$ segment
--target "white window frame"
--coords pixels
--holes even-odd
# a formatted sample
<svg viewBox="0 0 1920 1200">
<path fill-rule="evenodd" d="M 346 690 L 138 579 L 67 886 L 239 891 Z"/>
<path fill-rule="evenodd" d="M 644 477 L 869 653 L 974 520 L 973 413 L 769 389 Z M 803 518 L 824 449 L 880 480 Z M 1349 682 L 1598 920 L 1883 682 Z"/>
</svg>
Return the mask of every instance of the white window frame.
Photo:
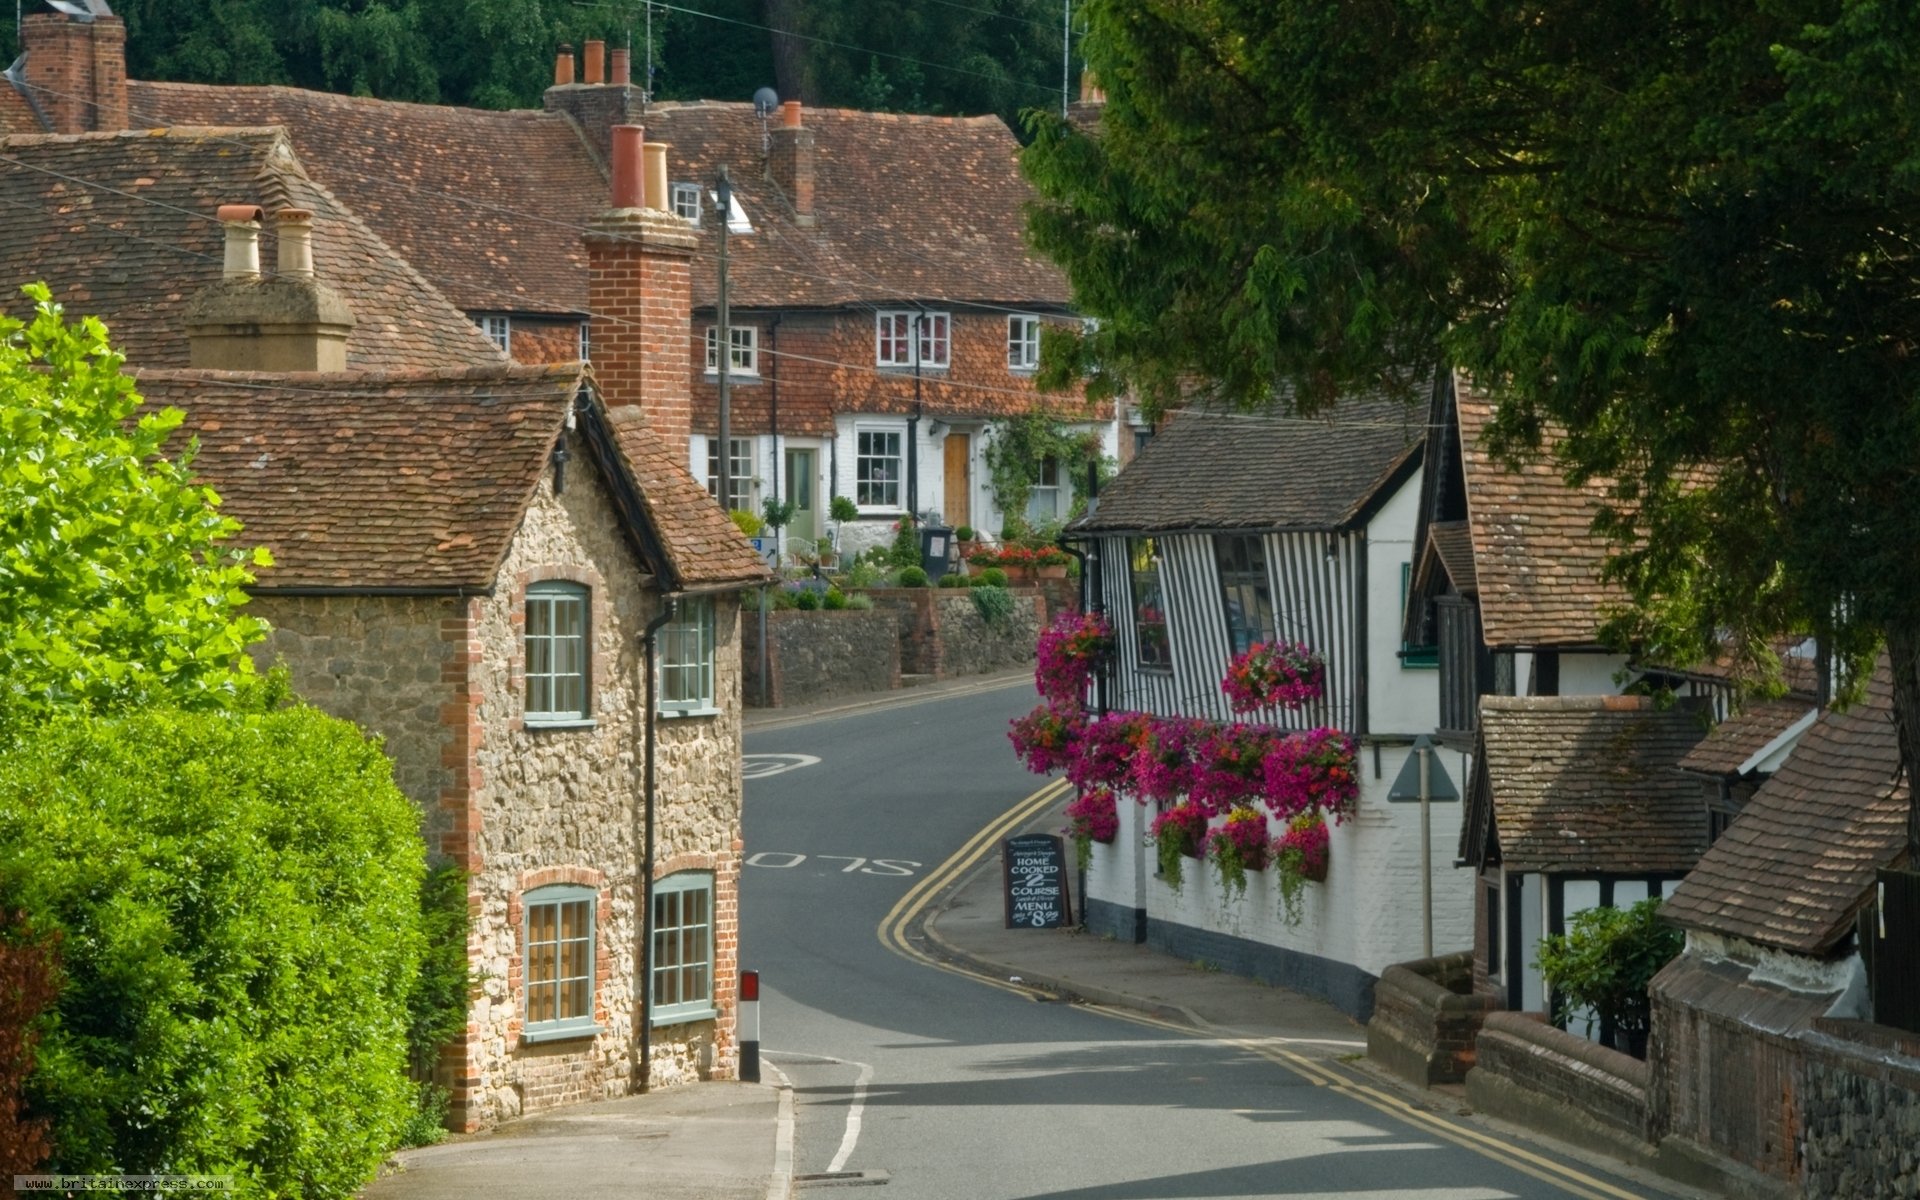
<svg viewBox="0 0 1920 1200">
<path fill-rule="evenodd" d="M 591 720 L 592 607 L 590 590 L 582 584 L 563 580 L 540 580 L 527 586 L 522 639 L 523 659 L 523 717 L 528 726 L 577 725 Z M 577 608 L 578 633 L 562 632 L 557 622 L 564 607 Z M 579 705 L 562 705 L 561 683 L 564 679 L 577 682 Z M 561 657 L 570 652 L 574 662 L 570 668 L 562 669 Z M 544 621 L 536 616 L 544 611 Z"/>
<path fill-rule="evenodd" d="M 502 352 L 511 355 L 511 321 L 508 315 L 487 315 L 478 318 L 478 322 L 484 333 Z"/>
<path fill-rule="evenodd" d="M 594 1036 L 602 1031 L 595 1018 L 595 965 L 598 929 L 597 890 L 579 884 L 554 884 L 523 893 L 522 949 L 523 1041 L 529 1043 Z M 584 906 L 585 933 L 576 929 L 574 938 L 565 937 L 564 919 L 569 907 Z M 553 1016 L 536 1019 L 536 988 L 552 988 Z M 569 1000 L 578 998 L 580 984 L 584 984 L 584 1011 L 566 1011 Z M 551 964 L 542 963 L 541 946 L 552 946 Z M 566 949 L 571 944 L 580 956 L 568 965 Z M 552 909 L 551 922 L 541 921 L 543 911 Z M 551 933 L 551 940 L 536 941 L 536 936 Z M 544 977 L 550 966 L 551 977 Z"/>
<path fill-rule="evenodd" d="M 715 604 L 711 597 L 680 599 L 674 617 L 659 631 L 657 644 L 658 698 L 657 710 L 661 716 L 697 716 L 717 713 L 716 693 Z"/>
<path fill-rule="evenodd" d="M 730 375 L 734 377 L 747 376 L 757 377 L 757 326 L 730 325 L 728 333 L 731 345 L 730 364 Z M 705 370 L 710 375 L 718 375 L 717 357 L 718 325 L 708 325 L 705 334 Z"/>
<path fill-rule="evenodd" d="M 585 362 L 591 361 L 590 354 L 591 348 L 590 325 L 588 321 L 583 321 L 579 324 L 578 333 L 578 353 L 580 361 Z"/>
<path fill-rule="evenodd" d="M 869 511 L 900 511 L 903 507 L 907 445 L 905 429 L 898 426 L 863 426 L 855 429 L 854 480 L 854 497 L 858 508 Z M 862 478 L 868 462 L 879 463 L 891 462 L 894 466 L 879 479 Z M 868 448 L 870 438 L 892 439 L 892 453 L 873 453 Z"/>
<path fill-rule="evenodd" d="M 755 452 L 753 438 L 731 438 L 730 475 L 729 481 L 733 494 L 723 507 L 740 511 L 753 511 L 754 463 Z M 706 439 L 707 448 L 706 469 L 706 487 L 711 497 L 719 498 L 719 437 L 711 436 Z"/>
<path fill-rule="evenodd" d="M 696 226 L 700 225 L 702 208 L 701 185 L 694 183 L 673 183 L 670 188 L 672 212 Z"/>
<path fill-rule="evenodd" d="M 1008 368 L 1015 372 L 1030 372 L 1038 369 L 1041 319 L 1037 316 L 1016 314 L 1008 317 Z"/>
<path fill-rule="evenodd" d="M 951 314 L 946 312 L 921 312 L 917 310 L 882 310 L 876 312 L 875 339 L 876 364 L 883 367 L 910 368 L 917 364 L 924 369 L 948 369 L 951 362 Z"/>
<path fill-rule="evenodd" d="M 652 908 L 647 924 L 647 969 L 649 973 L 649 1021 L 656 1026 L 714 1018 L 718 1011 L 715 1003 L 716 925 L 714 874 L 706 871 L 686 871 L 653 881 Z M 690 912 L 690 897 L 699 897 L 700 912 Z M 674 996 L 674 1000 L 662 1002 L 662 995 Z"/>
<path fill-rule="evenodd" d="M 1050 455 L 1043 458 L 1039 464 L 1038 479 L 1029 489 L 1027 520 L 1033 525 L 1048 525 L 1060 519 L 1061 471 L 1059 460 Z"/>
</svg>

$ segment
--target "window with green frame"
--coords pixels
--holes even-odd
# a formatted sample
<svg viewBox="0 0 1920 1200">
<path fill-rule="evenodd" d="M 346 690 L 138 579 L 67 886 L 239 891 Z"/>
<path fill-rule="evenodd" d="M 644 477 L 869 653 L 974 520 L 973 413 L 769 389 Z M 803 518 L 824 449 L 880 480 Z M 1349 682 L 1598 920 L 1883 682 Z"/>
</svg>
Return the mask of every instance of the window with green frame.
<svg viewBox="0 0 1920 1200">
<path fill-rule="evenodd" d="M 540 581 L 528 587 L 524 627 L 525 675 L 524 715 L 529 724 L 575 722 L 588 719 L 589 643 L 589 592 L 583 585 L 565 581 Z"/>
<path fill-rule="evenodd" d="M 1437 645 L 1411 646 L 1402 641 L 1400 655 L 1403 667 L 1414 669 L 1439 669 Z M 1403 562 L 1401 566 L 1400 609 L 1403 627 L 1411 588 L 1411 562 Z"/>
<path fill-rule="evenodd" d="M 595 1022 L 593 989 L 597 894 L 590 886 L 562 884 L 533 889 L 523 896 L 525 922 L 523 927 L 525 1015 L 523 1039 L 531 1042 L 590 1036 L 600 1031 Z"/>
<path fill-rule="evenodd" d="M 715 612 L 713 600 L 709 597 L 679 600 L 676 614 L 660 632 L 658 644 L 659 672 L 659 712 L 664 715 L 694 715 L 717 711 L 715 691 Z"/>
<path fill-rule="evenodd" d="M 648 963 L 650 975 L 650 1019 L 655 1025 L 711 1018 L 717 1013 L 713 998 L 713 875 L 709 872 L 682 872 L 654 882 Z"/>
</svg>

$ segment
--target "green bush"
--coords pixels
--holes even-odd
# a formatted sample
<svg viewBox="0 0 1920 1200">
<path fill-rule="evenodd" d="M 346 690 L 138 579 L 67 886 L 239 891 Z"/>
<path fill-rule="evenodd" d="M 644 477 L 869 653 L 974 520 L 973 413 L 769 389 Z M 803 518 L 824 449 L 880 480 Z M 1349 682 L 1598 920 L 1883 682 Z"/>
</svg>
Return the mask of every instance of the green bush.
<svg viewBox="0 0 1920 1200">
<path fill-rule="evenodd" d="M 848 606 L 848 596 L 839 589 L 830 587 L 822 598 L 822 606 L 825 610 L 834 611 L 845 610 Z"/>
<path fill-rule="evenodd" d="M 1005 571 L 996 567 L 991 567 L 983 570 L 977 578 L 981 581 L 977 586 L 986 586 L 1003 588 L 1007 586 L 1008 579 Z"/>
<path fill-rule="evenodd" d="M 411 999 L 424 946 L 419 898 L 425 858 L 415 810 L 393 784 L 391 763 L 350 724 L 303 708 L 250 716 L 149 710 L 118 719 L 59 719 L 0 755 L 0 910 L 24 912 L 35 927 L 60 936 L 63 987 L 45 1021 L 28 1097 L 31 1110 L 50 1118 L 53 1151 L 44 1169 L 73 1173 L 232 1173 L 240 1196 L 329 1197 L 351 1195 L 395 1145 L 416 1104 L 407 1068 Z"/>
<path fill-rule="evenodd" d="M 901 568 L 918 567 L 921 562 L 921 555 L 918 529 L 911 517 L 903 517 L 897 524 L 895 536 L 888 552 L 888 560 L 893 566 Z"/>
<path fill-rule="evenodd" d="M 969 586 L 968 577 L 963 575 L 950 573 L 940 577 L 937 586 L 941 588 L 965 588 Z"/>
<path fill-rule="evenodd" d="M 926 571 L 917 565 L 903 568 L 899 573 L 898 580 L 898 586 L 905 588 L 923 588 L 928 586 L 929 580 Z"/>
<path fill-rule="evenodd" d="M 1013 612 L 1014 600 L 1011 592 L 1005 587 L 981 586 L 971 589 L 970 595 L 976 610 L 984 622 L 990 625 L 996 625 L 1007 619 Z"/>
<path fill-rule="evenodd" d="M 847 596 L 845 607 L 851 611 L 867 611 L 874 609 L 874 602 L 872 596 L 862 593 Z"/>
<path fill-rule="evenodd" d="M 858 508 L 852 499 L 843 495 L 832 497 L 829 508 L 829 514 L 832 520 L 838 523 L 843 523 L 858 520 Z"/>
<path fill-rule="evenodd" d="M 954 530 L 954 537 L 960 541 L 974 541 L 976 532 L 970 525 L 962 525 Z"/>
<path fill-rule="evenodd" d="M 1644 1059 L 1650 1016 L 1649 984 L 1652 977 L 1684 948 L 1684 935 L 1658 917 L 1662 899 L 1653 896 L 1626 909 L 1592 908 L 1573 916 L 1564 935 L 1549 935 L 1538 944 L 1538 967 L 1564 1012 L 1589 1007 L 1605 1029 L 1612 1031 L 1615 1048 Z"/>
<path fill-rule="evenodd" d="M 751 538 L 759 536 L 765 526 L 765 522 L 761 516 L 742 510 L 730 510 L 728 516 L 744 535 Z"/>
<path fill-rule="evenodd" d="M 797 591 L 794 596 L 794 603 L 796 608 L 803 611 L 817 611 L 821 606 L 821 594 L 811 589 L 802 589 Z"/>
<path fill-rule="evenodd" d="M 878 586 L 882 578 L 883 574 L 879 567 L 869 561 L 862 559 L 856 561 L 849 566 L 844 576 L 845 586 L 849 589 L 860 589 Z"/>
<path fill-rule="evenodd" d="M 415 1109 L 398 1142 L 406 1146 L 433 1144 L 443 1138 L 450 1094 L 432 1081 L 441 1049 L 461 1036 L 467 1027 L 470 995 L 474 981 L 467 955 L 470 926 L 467 874 L 450 863 L 431 870 L 421 888 L 419 909 L 425 949 L 408 998 L 407 1054 L 410 1074 L 415 1084 Z"/>
</svg>

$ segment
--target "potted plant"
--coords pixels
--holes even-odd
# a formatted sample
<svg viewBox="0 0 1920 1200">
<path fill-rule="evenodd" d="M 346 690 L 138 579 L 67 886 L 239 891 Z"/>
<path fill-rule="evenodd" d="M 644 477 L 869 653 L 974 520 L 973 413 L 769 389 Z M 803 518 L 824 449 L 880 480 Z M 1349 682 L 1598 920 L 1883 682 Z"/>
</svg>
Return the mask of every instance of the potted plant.
<svg viewBox="0 0 1920 1200">
<path fill-rule="evenodd" d="M 963 524 L 954 529 L 955 549 L 955 558 L 960 561 L 967 561 L 980 547 L 977 537 L 977 531 L 969 525 Z"/>
<path fill-rule="evenodd" d="M 1263 871 L 1269 863 L 1273 844 L 1268 835 L 1265 815 L 1247 807 L 1236 806 L 1223 823 L 1209 832 L 1206 839 L 1206 854 L 1216 865 L 1225 893 L 1233 900 L 1245 895 L 1247 873 Z"/>
<path fill-rule="evenodd" d="M 1183 885 L 1183 858 L 1199 858 L 1202 852 L 1207 822 L 1204 812 L 1196 805 L 1189 802 L 1166 809 L 1155 817 L 1150 831 L 1157 847 L 1157 858 L 1162 876 L 1177 892 Z"/>
</svg>

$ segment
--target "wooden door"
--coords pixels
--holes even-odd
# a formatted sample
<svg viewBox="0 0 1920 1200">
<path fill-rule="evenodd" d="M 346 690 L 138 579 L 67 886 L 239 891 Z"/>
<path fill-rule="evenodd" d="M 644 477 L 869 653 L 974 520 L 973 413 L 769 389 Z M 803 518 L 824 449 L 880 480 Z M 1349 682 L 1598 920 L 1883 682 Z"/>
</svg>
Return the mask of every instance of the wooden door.
<svg viewBox="0 0 1920 1200">
<path fill-rule="evenodd" d="M 817 508 L 815 500 L 815 470 L 816 452 L 811 449 L 791 449 L 786 452 L 785 459 L 787 499 L 794 503 L 794 513 L 786 532 L 788 538 L 811 542 L 820 536 Z"/>
<path fill-rule="evenodd" d="M 941 515 L 947 525 L 954 528 L 972 524 L 970 510 L 971 480 L 971 439 L 969 434 L 949 431 L 944 442 L 944 502 Z"/>
</svg>

